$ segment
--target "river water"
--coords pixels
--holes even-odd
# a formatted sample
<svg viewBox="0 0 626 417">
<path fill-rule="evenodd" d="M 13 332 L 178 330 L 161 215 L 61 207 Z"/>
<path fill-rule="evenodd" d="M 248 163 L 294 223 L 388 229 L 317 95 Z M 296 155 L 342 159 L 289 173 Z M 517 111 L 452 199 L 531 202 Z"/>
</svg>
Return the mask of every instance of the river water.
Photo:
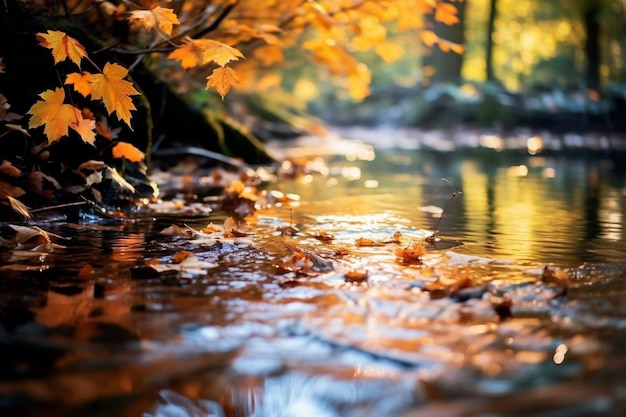
<svg viewBox="0 0 626 417">
<path fill-rule="evenodd" d="M 248 232 L 234 237 L 164 235 L 161 231 L 175 222 L 199 230 L 210 222 L 219 226 L 228 215 L 216 211 L 203 218 L 179 219 L 170 215 L 154 221 L 134 221 L 83 216 L 70 223 L 63 217 L 36 225 L 61 237 L 53 240 L 63 246 L 50 251 L 8 250 L 0 251 L 0 409 L 3 415 L 234 416 L 616 416 L 626 413 L 625 308 L 622 301 L 626 292 L 626 174 L 621 159 L 595 155 L 482 150 L 465 153 L 328 140 L 302 142 L 275 150 L 286 161 L 265 187 L 276 195 L 289 195 L 290 203 L 259 204 Z M 168 270 L 179 252 L 191 252 L 198 263 Z M 407 256 L 407 248 L 424 248 L 419 259 Z M 157 261 L 163 269 L 151 268 L 148 261 Z M 310 254 L 309 264 L 297 263 Z M 195 169 L 196 180 L 206 173 Z"/>
</svg>

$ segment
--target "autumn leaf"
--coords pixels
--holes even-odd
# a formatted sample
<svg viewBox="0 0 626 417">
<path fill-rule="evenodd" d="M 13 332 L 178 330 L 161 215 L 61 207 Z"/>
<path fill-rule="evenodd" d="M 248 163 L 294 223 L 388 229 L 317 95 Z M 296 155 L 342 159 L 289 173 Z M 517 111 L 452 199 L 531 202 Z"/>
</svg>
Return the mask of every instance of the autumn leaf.
<svg viewBox="0 0 626 417">
<path fill-rule="evenodd" d="M 127 69 L 118 64 L 112 63 L 106 63 L 101 74 L 92 74 L 90 79 L 92 90 L 91 95 L 94 100 L 102 99 L 109 115 L 116 111 L 118 119 L 122 120 L 130 127 L 131 111 L 136 109 L 130 96 L 139 94 L 130 82 L 123 79 L 128 73 Z"/>
<path fill-rule="evenodd" d="M 11 106 L 8 101 L 4 95 L 0 93 L 0 121 L 11 121 L 21 119 L 22 117 L 21 115 L 7 111 Z"/>
<path fill-rule="evenodd" d="M 20 169 L 16 167 L 10 162 L 7 160 L 3 160 L 1 164 L 0 165 L 0 174 L 2 174 L 10 177 L 19 178 L 22 173 Z"/>
<path fill-rule="evenodd" d="M 228 63 L 228 62 L 237 60 L 240 58 L 244 58 L 243 54 L 237 49 L 218 41 L 210 40 L 205 40 L 206 42 L 201 45 L 203 63 L 207 63 L 214 62 L 222 67 Z"/>
<path fill-rule="evenodd" d="M 449 3 L 438 2 L 436 6 L 435 15 L 435 20 L 442 23 L 446 25 L 451 25 L 459 23 L 459 19 L 457 15 L 457 10 L 455 6 Z"/>
<path fill-rule="evenodd" d="M 212 74 L 207 77 L 207 81 L 206 88 L 215 88 L 222 98 L 228 93 L 230 89 L 233 84 L 238 84 L 239 82 L 235 71 L 228 67 L 220 67 L 213 70 Z"/>
<path fill-rule="evenodd" d="M 183 44 L 168 55 L 168 58 L 179 61 L 184 69 L 192 68 L 204 64 L 215 63 L 221 66 L 225 66 L 228 62 L 237 60 L 244 57 L 242 53 L 237 49 L 217 41 L 209 39 L 193 39 L 186 37 Z"/>
<path fill-rule="evenodd" d="M 204 40 L 192 40 L 187 38 L 184 44 L 173 51 L 168 55 L 168 59 L 176 60 L 180 62 L 183 69 L 189 69 L 198 66 L 202 61 L 202 53 L 201 48 L 198 47 L 198 42 L 202 41 Z"/>
<path fill-rule="evenodd" d="M 112 149 L 112 156 L 115 158 L 123 158 L 131 162 L 139 162 L 143 161 L 145 157 L 145 153 L 141 151 L 131 144 L 126 142 L 118 142 Z"/>
<path fill-rule="evenodd" d="M 82 140 L 86 143 L 93 145 L 95 144 L 95 132 L 96 124 L 95 120 L 86 119 L 82 117 L 82 113 L 77 109 L 73 108 L 76 114 L 76 116 L 70 125 L 70 127 L 79 134 Z"/>
<path fill-rule="evenodd" d="M 65 96 L 65 92 L 61 87 L 54 90 L 48 90 L 39 95 L 43 100 L 38 101 L 32 106 L 28 112 L 32 116 L 29 121 L 29 128 L 33 129 L 38 127 L 44 125 L 44 133 L 48 139 L 48 144 L 57 141 L 62 137 L 68 135 L 68 129 L 71 128 L 78 133 L 83 141 L 90 144 L 94 144 L 95 138 L 94 130 L 96 126 L 95 121 L 84 119 L 80 110 L 69 104 L 64 104 Z"/>
<path fill-rule="evenodd" d="M 170 38 L 174 24 L 178 24 L 180 23 L 173 9 L 164 8 L 157 6 L 149 10 L 141 10 L 131 11 L 130 14 L 129 20 L 135 20 L 148 30 L 156 27 L 158 32 L 165 38 Z"/>
<path fill-rule="evenodd" d="M 43 100 L 37 101 L 30 109 L 27 113 L 32 116 L 29 121 L 29 128 L 33 129 L 38 127 L 44 125 L 44 133 L 48 139 L 48 144 L 58 140 L 62 137 L 68 135 L 68 129 L 76 120 L 76 112 L 73 106 L 64 103 L 65 97 L 65 92 L 61 87 L 54 90 L 47 90 L 39 95 Z"/>
<path fill-rule="evenodd" d="M 425 30 L 421 32 L 421 38 L 423 42 L 426 46 L 431 47 L 436 43 L 438 42 L 439 38 L 433 31 L 427 30 Z"/>
<path fill-rule="evenodd" d="M 75 39 L 60 31 L 48 30 L 47 33 L 37 33 L 36 37 L 40 45 L 52 50 L 55 65 L 68 59 L 69 59 L 77 65 L 80 66 L 81 58 L 87 57 L 87 53 L 84 47 Z"/>
<path fill-rule="evenodd" d="M 90 84 L 92 74 L 86 71 L 81 72 L 83 73 L 71 73 L 66 76 L 65 84 L 69 85 L 73 85 L 74 90 L 81 94 L 84 97 L 88 97 L 91 93 L 92 89 L 91 82 Z"/>
<path fill-rule="evenodd" d="M 28 207 L 18 200 L 17 199 L 10 196 L 6 196 L 6 197 L 13 212 L 19 214 L 28 219 L 31 219 L 32 217 Z"/>
</svg>

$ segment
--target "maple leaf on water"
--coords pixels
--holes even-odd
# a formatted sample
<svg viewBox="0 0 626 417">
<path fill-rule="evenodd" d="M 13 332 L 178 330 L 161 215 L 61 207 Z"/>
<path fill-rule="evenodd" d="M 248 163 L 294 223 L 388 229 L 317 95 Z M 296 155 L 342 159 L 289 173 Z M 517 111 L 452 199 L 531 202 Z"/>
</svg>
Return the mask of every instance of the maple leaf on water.
<svg viewBox="0 0 626 417">
<path fill-rule="evenodd" d="M 130 127 L 131 111 L 136 109 L 130 96 L 139 94 L 130 82 L 123 79 L 128 73 L 127 69 L 118 64 L 112 63 L 106 63 L 101 74 L 92 74 L 90 80 L 92 89 L 91 94 L 94 100 L 102 99 L 109 115 L 116 111 L 118 119 L 122 120 Z"/>
<path fill-rule="evenodd" d="M 236 74 L 234 70 L 228 67 L 220 67 L 215 69 L 207 78 L 206 89 L 214 88 L 220 95 L 223 99 L 230 89 L 233 84 L 238 84 L 239 82 Z"/>
<path fill-rule="evenodd" d="M 86 71 L 81 72 L 83 73 L 71 73 L 66 76 L 65 84 L 73 85 L 74 90 L 81 94 L 84 97 L 88 97 L 91 93 L 92 88 L 90 82 L 92 74 Z"/>
<path fill-rule="evenodd" d="M 113 146 L 112 151 L 112 156 L 115 158 L 123 158 L 131 162 L 139 162 L 143 161 L 145 157 L 145 153 L 141 151 L 131 144 L 126 142 L 120 142 Z"/>
<path fill-rule="evenodd" d="M 52 50 L 55 65 L 68 59 L 69 59 L 77 65 L 80 66 L 81 59 L 88 56 L 87 55 L 86 49 L 75 39 L 60 31 L 48 30 L 47 33 L 37 33 L 36 37 L 40 45 Z"/>
<path fill-rule="evenodd" d="M 148 30 L 150 30 L 156 26 L 158 31 L 162 36 L 167 37 L 171 36 L 172 29 L 174 24 L 178 24 L 180 23 L 177 16 L 172 9 L 164 8 L 157 6 L 149 10 L 141 10 L 131 11 L 129 19 L 138 21 L 142 25 Z"/>
</svg>

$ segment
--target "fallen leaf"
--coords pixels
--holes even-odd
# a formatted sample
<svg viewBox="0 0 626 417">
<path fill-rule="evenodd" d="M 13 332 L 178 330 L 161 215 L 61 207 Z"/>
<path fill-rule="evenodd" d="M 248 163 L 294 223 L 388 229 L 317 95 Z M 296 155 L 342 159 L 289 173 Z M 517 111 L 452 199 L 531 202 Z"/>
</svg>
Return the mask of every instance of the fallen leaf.
<svg viewBox="0 0 626 417">
<path fill-rule="evenodd" d="M 19 214 L 28 219 L 31 219 L 32 217 L 28 208 L 28 207 L 18 200 L 17 199 L 10 196 L 6 196 L 6 197 L 10 204 L 11 209 L 16 213 Z"/>
<path fill-rule="evenodd" d="M 0 174 L 16 178 L 20 177 L 22 173 L 21 170 L 16 167 L 11 163 L 7 160 L 3 160 L 1 164 L 0 165 Z"/>
<path fill-rule="evenodd" d="M 142 162 L 145 158 L 145 153 L 141 151 L 131 144 L 126 142 L 119 142 L 113 146 L 112 150 L 112 154 L 113 158 L 123 158 L 131 162 Z"/>
</svg>

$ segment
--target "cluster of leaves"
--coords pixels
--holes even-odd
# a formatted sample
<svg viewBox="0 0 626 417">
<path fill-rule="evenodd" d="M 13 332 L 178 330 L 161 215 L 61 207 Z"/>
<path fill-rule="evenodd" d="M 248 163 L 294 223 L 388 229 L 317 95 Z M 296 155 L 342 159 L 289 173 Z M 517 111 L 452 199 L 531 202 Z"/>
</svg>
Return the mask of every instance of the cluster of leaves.
<svg viewBox="0 0 626 417">
<path fill-rule="evenodd" d="M 108 141 L 103 146 L 111 149 L 113 157 L 135 163 L 143 163 L 145 154 L 129 142 L 115 141 L 119 128 L 111 128 L 113 115 L 132 131 L 133 97 L 140 94 L 127 75 L 141 60 L 179 91 L 189 91 L 191 81 L 205 77 L 205 89 L 213 89 L 223 98 L 235 84 L 245 91 L 280 85 L 280 75 L 274 70 L 271 75 L 272 81 L 258 80 L 263 68 L 273 68 L 287 60 L 285 50 L 297 45 L 305 55 L 299 54 L 297 59 L 305 58 L 316 66 L 325 68 L 358 100 L 369 94 L 370 71 L 356 56 L 358 52 L 372 50 L 388 63 L 403 55 L 402 47 L 389 40 L 388 26 L 393 23 L 401 29 L 420 29 L 423 43 L 459 52 L 459 47 L 442 40 L 428 26 L 426 15 L 433 15 L 434 20 L 450 24 L 458 22 L 455 7 L 448 2 L 437 0 L 381 0 L 377 1 L 335 0 L 261 2 L 246 0 L 176 0 L 163 5 L 159 1 L 146 0 L 139 3 L 87 0 L 67 0 L 56 2 L 44 1 L 19 5 L 41 15 L 66 18 L 71 24 L 96 37 L 117 58 L 137 57 L 134 64 L 125 66 L 108 60 L 101 69 L 89 55 L 98 51 L 89 51 L 77 40 L 63 31 L 53 30 L 32 34 L 42 46 L 51 51 L 60 84 L 39 93 L 39 98 L 23 115 L 9 111 L 11 98 L 5 98 L 0 90 L 0 122 L 5 130 L 0 136 L 14 130 L 29 136 L 41 126 L 46 142 L 35 150 L 41 154 L 46 147 L 74 133 L 85 143 L 96 146 L 98 136 Z M 15 208 L 22 191 L 4 182 L 0 196 Z M 0 78 L 7 69 L 0 55 Z M 26 124 L 17 122 L 26 115 L 31 116 Z M 48 176 L 47 180 L 57 188 L 55 179 Z M 63 74 L 68 65 L 77 69 Z M 90 69 L 82 68 L 87 62 Z"/>
</svg>

